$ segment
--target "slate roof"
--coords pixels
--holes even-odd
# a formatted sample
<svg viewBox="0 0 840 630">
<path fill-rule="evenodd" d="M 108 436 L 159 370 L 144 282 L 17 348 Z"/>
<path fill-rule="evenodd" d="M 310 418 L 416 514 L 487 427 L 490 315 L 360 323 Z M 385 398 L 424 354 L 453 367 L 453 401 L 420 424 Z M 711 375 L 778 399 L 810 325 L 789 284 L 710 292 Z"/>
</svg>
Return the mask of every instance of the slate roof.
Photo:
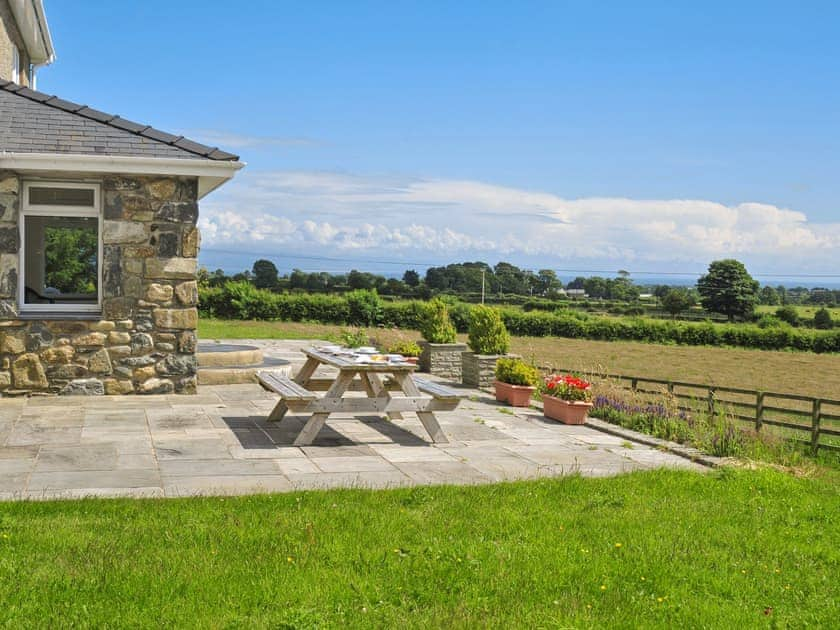
<svg viewBox="0 0 840 630">
<path fill-rule="evenodd" d="M 0 151 L 27 153 L 49 153 L 161 158 L 206 159 L 217 161 L 238 161 L 238 156 L 185 138 L 160 131 L 150 126 L 137 123 L 53 96 L 29 89 L 8 81 L 0 80 Z"/>
</svg>

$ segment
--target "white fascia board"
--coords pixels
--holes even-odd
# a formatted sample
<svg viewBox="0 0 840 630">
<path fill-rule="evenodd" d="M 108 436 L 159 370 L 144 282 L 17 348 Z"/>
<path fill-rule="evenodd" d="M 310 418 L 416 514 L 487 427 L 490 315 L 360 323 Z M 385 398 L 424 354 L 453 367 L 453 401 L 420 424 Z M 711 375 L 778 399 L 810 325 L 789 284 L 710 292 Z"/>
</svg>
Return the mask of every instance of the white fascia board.
<svg viewBox="0 0 840 630">
<path fill-rule="evenodd" d="M 45 65 L 51 63 L 55 57 L 54 49 L 45 14 L 42 0 L 9 0 L 9 4 L 22 37 L 31 62 L 36 65 Z"/>
<path fill-rule="evenodd" d="M 75 173 L 158 175 L 197 177 L 199 181 L 198 190 L 199 199 L 211 192 L 232 178 L 245 164 L 238 161 L 218 161 L 206 159 L 176 158 L 157 158 L 64 154 L 24 153 L 0 152 L 0 170 L 5 169 L 18 171 L 31 174 L 68 172 Z"/>
</svg>

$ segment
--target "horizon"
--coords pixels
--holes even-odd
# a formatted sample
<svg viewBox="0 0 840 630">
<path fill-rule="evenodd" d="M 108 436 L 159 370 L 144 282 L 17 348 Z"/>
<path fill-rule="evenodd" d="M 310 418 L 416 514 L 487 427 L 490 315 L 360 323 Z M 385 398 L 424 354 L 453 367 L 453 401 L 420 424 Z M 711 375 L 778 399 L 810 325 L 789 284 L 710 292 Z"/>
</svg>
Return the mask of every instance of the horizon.
<svg viewBox="0 0 840 630">
<path fill-rule="evenodd" d="M 834 107 L 840 88 L 834 66 L 840 47 L 831 27 L 840 17 L 838 5 L 787 8 L 773 3 L 712 3 L 677 7 L 657 2 L 600 5 L 540 3 L 513 6 L 400 4 L 306 5 L 255 2 L 248 11 L 229 13 L 221 2 L 68 3 L 46 1 L 58 61 L 39 71 L 39 89 L 239 153 L 249 166 L 201 203 L 202 265 L 233 268 L 256 251 L 276 256 L 319 257 L 324 268 L 331 259 L 442 263 L 455 259 L 502 259 L 527 267 L 703 272 L 711 260 L 736 257 L 758 276 L 840 275 L 840 223 L 837 219 L 840 115 Z M 135 23 L 134 29 L 112 29 L 114 23 Z M 249 60 L 222 52 L 240 48 Z"/>
<path fill-rule="evenodd" d="M 402 278 L 404 272 L 410 269 L 416 271 L 423 277 L 429 267 L 468 262 L 485 262 L 493 266 L 498 262 L 511 262 L 502 260 L 456 261 L 443 262 L 439 264 L 424 266 L 419 265 L 402 267 L 391 265 L 377 267 L 375 263 L 367 264 L 352 264 L 344 268 L 336 261 L 325 267 L 311 265 L 311 260 L 306 258 L 297 258 L 259 256 L 274 263 L 280 276 L 287 275 L 296 269 L 308 273 L 324 272 L 336 275 L 345 274 L 354 269 L 358 271 L 371 273 L 389 278 Z M 638 286 L 656 285 L 694 286 L 698 278 L 708 270 L 695 274 L 664 273 L 635 271 L 629 271 L 629 279 Z M 829 278 L 773 276 L 752 276 L 763 286 L 783 286 L 787 288 L 804 287 L 810 289 L 819 287 L 833 290 L 840 289 L 840 281 Z M 564 285 L 578 277 L 617 277 L 619 270 L 586 270 L 552 269 Z M 208 266 L 200 262 L 200 266 L 204 267 L 211 272 L 221 268 L 228 277 L 251 269 L 256 258 L 242 267 Z M 520 267 L 521 269 L 534 272 L 549 267 Z M 245 255 L 236 254 L 237 257 Z"/>
</svg>

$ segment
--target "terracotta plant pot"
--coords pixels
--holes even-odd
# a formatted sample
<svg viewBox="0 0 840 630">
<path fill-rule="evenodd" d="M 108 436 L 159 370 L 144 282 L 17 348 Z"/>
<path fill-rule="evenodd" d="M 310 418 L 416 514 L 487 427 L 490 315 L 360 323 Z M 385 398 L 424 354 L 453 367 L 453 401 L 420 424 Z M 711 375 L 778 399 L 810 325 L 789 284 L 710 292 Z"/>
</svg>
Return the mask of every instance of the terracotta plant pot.
<svg viewBox="0 0 840 630">
<path fill-rule="evenodd" d="M 502 402 L 506 402 L 512 406 L 517 407 L 529 407 L 532 395 L 536 388 L 532 386 L 522 386 L 505 383 L 498 380 L 494 382 L 495 388 L 496 400 Z"/>
<path fill-rule="evenodd" d="M 594 404 L 590 402 L 578 401 L 567 401 L 551 396 L 543 395 L 542 399 L 544 407 L 544 415 L 549 418 L 571 425 L 583 425 L 589 410 Z"/>
</svg>

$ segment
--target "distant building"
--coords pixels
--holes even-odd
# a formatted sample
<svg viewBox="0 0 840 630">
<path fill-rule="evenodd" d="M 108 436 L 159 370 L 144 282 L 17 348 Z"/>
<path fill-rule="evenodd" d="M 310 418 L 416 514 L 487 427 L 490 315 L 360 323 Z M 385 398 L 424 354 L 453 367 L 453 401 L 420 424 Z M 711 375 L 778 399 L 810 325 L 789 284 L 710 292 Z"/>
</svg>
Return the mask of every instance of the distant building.
<svg viewBox="0 0 840 630">
<path fill-rule="evenodd" d="M 565 289 L 564 291 L 567 297 L 575 299 L 583 299 L 588 297 L 584 289 Z"/>
</svg>

